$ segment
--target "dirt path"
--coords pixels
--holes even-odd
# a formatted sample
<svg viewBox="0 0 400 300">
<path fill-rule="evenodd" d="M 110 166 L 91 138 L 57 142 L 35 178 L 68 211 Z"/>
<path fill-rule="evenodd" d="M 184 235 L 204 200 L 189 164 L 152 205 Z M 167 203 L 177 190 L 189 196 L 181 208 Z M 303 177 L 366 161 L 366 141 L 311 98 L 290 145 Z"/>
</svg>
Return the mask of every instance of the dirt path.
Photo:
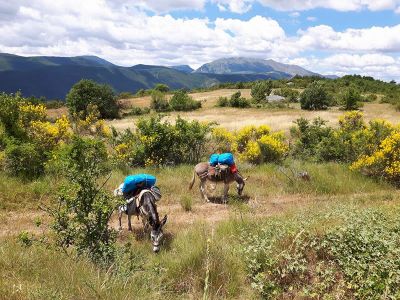
<svg viewBox="0 0 400 300">
<path fill-rule="evenodd" d="M 254 216 L 269 216 L 283 212 L 288 209 L 299 205 L 303 206 L 315 200 L 314 198 L 297 195 L 287 195 L 266 199 L 250 199 L 247 204 L 229 204 L 227 205 L 215 203 L 204 203 L 194 204 L 191 211 L 185 212 L 179 204 L 171 204 L 164 206 L 161 202 L 159 205 L 159 216 L 168 215 L 168 230 L 175 233 L 181 229 L 202 222 L 213 225 L 221 221 L 226 220 L 231 216 L 237 215 L 244 211 L 251 211 Z M 0 212 L 0 238 L 8 237 L 17 235 L 22 231 L 27 231 L 36 234 L 46 231 L 49 221 L 49 217 L 43 211 L 12 211 L 8 212 Z M 113 228 L 118 229 L 118 220 L 116 212 L 112 217 L 111 224 Z M 138 230 L 142 227 L 141 221 L 133 217 L 133 226 Z M 124 214 L 122 224 L 125 232 L 127 229 L 127 218 Z M 39 221 L 43 224 L 39 227 L 34 224 Z"/>
</svg>

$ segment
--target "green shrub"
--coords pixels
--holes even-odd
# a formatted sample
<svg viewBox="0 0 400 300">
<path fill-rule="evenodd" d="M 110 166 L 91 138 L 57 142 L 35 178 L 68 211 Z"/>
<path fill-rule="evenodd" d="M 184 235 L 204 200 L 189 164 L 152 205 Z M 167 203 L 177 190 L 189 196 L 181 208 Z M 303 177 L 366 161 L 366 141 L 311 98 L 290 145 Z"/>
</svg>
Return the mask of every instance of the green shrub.
<svg viewBox="0 0 400 300">
<path fill-rule="evenodd" d="M 170 105 L 167 100 L 165 94 L 159 91 L 153 91 L 151 94 L 151 103 L 150 107 L 155 110 L 155 111 L 160 112 L 170 111 L 171 109 Z"/>
<path fill-rule="evenodd" d="M 250 101 L 242 97 L 241 96 L 241 92 L 239 91 L 235 93 L 231 96 L 229 103 L 230 102 L 230 107 L 244 108 L 249 107 L 251 106 Z"/>
<path fill-rule="evenodd" d="M 356 110 L 362 106 L 358 103 L 362 101 L 362 97 L 360 93 L 354 88 L 348 88 L 342 95 L 341 101 L 342 105 L 342 109 L 347 110 Z"/>
<path fill-rule="evenodd" d="M 149 92 L 143 89 L 139 89 L 135 94 L 136 97 L 141 97 L 145 96 L 149 94 Z"/>
<path fill-rule="evenodd" d="M 112 89 L 109 85 L 103 84 L 99 84 L 94 81 L 86 79 L 83 79 L 74 85 L 73 85 L 66 97 L 66 103 L 69 109 L 71 115 L 81 113 L 86 117 L 86 111 L 89 104 L 96 105 L 100 113 L 101 118 L 114 118 L 118 117 L 119 111 L 118 102 L 117 104 L 116 98 Z"/>
<path fill-rule="evenodd" d="M 159 83 L 154 87 L 154 91 L 155 90 L 165 93 L 169 91 L 171 89 L 168 86 L 168 85 L 160 83 Z"/>
<path fill-rule="evenodd" d="M 299 96 L 300 95 L 299 91 L 289 88 L 285 87 L 278 90 L 274 93 L 276 94 L 285 97 L 286 100 L 290 102 L 298 102 Z"/>
<path fill-rule="evenodd" d="M 228 98 L 226 97 L 220 96 L 217 101 L 217 106 L 220 107 L 226 107 L 230 106 L 230 102 Z"/>
<path fill-rule="evenodd" d="M 6 171 L 12 175 L 21 177 L 30 180 L 36 178 L 44 173 L 44 164 L 46 160 L 46 156 L 35 144 L 27 142 L 18 143 L 11 141 L 7 145 L 5 151 L 5 157 L 4 162 Z"/>
<path fill-rule="evenodd" d="M 116 232 L 109 227 L 109 222 L 117 203 L 115 199 L 111 197 L 109 193 L 102 190 L 99 184 L 99 180 L 106 170 L 105 165 L 106 151 L 103 143 L 92 139 L 85 139 L 78 137 L 74 137 L 70 147 L 66 164 L 65 175 L 69 182 L 60 188 L 58 200 L 58 204 L 53 207 L 48 209 L 48 211 L 53 220 L 51 226 L 55 234 L 56 240 L 56 245 L 65 249 L 73 245 L 79 254 L 85 254 L 96 262 L 108 264 L 114 260 L 115 248 Z"/>
<path fill-rule="evenodd" d="M 218 107 L 230 107 L 243 108 L 250 107 L 251 105 L 250 101 L 242 97 L 241 98 L 241 93 L 242 92 L 238 91 L 232 95 L 229 100 L 227 97 L 219 97 L 217 104 Z"/>
<path fill-rule="evenodd" d="M 150 166 L 155 165 L 162 165 L 198 162 L 205 152 L 207 135 L 210 131 L 210 125 L 206 125 L 195 121 L 190 122 L 178 117 L 173 125 L 167 122 L 162 122 L 162 117 L 158 116 L 147 119 L 139 119 L 136 125 L 137 129 L 135 133 L 128 131 L 123 133 L 116 139 L 115 144 L 116 157 L 118 161 L 124 162 L 130 165 Z"/>
<path fill-rule="evenodd" d="M 300 214 L 285 221 L 275 219 L 267 221 L 264 225 L 257 224 L 258 230 L 253 233 L 249 233 L 249 229 L 245 227 L 242 234 L 243 253 L 249 270 L 249 276 L 253 286 L 264 299 L 289 298 L 318 298 L 321 294 L 328 299 L 377 299 L 384 295 L 389 299 L 395 299 L 399 298 L 400 275 L 400 268 L 398 262 L 400 255 L 398 248 L 400 244 L 400 236 L 398 228 L 399 211 L 397 210 L 392 216 L 376 210 L 366 209 L 355 210 L 345 207 L 310 216 L 304 216 Z"/>
<path fill-rule="evenodd" d="M 293 145 L 292 152 L 294 156 L 306 158 L 307 157 L 312 157 L 316 155 L 317 147 L 320 142 L 325 138 L 330 137 L 332 129 L 326 126 L 326 122 L 320 118 L 316 118 L 311 123 L 308 119 L 300 118 L 295 121 L 296 126 L 290 129 L 291 135 L 295 140 Z"/>
<path fill-rule="evenodd" d="M 271 93 L 272 89 L 272 85 L 271 81 L 260 81 L 253 83 L 253 84 L 251 88 L 251 95 L 255 102 L 258 103 L 265 101 L 266 101 L 266 96 L 267 96 Z"/>
<path fill-rule="evenodd" d="M 315 81 L 308 86 L 300 95 L 300 103 L 302 109 L 311 110 L 323 110 L 328 108 L 331 104 L 331 100 L 323 84 L 319 81 Z"/>
<path fill-rule="evenodd" d="M 188 111 L 195 110 L 201 107 L 201 102 L 195 100 L 187 94 L 187 92 L 182 90 L 178 90 L 180 91 L 175 92 L 169 102 L 170 105 L 173 110 L 178 111 Z"/>
<path fill-rule="evenodd" d="M 377 100 L 378 98 L 376 94 L 370 94 L 363 96 L 361 101 L 364 102 L 373 102 Z"/>
<path fill-rule="evenodd" d="M 129 111 L 130 112 L 126 114 L 128 115 L 132 115 L 136 116 L 148 114 L 150 113 L 150 108 L 146 107 L 140 108 L 142 107 L 135 107 L 135 106 Z"/>
<path fill-rule="evenodd" d="M 19 122 L 19 106 L 24 103 L 24 99 L 22 98 L 20 93 L 12 94 L 0 93 L 0 122 L 3 124 L 5 133 L 6 135 L 15 137 L 19 137 L 24 134 L 24 131 L 21 127 Z"/>
</svg>

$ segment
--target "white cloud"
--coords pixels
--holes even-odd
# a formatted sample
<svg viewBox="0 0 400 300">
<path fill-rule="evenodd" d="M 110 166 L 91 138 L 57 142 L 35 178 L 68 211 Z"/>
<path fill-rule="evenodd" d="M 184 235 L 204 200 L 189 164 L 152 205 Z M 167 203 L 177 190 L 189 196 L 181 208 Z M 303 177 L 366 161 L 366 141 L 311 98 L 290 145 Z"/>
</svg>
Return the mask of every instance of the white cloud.
<svg viewBox="0 0 400 300">
<path fill-rule="evenodd" d="M 300 13 L 295 11 L 295 12 L 290 13 L 289 16 L 294 18 L 298 18 L 300 15 Z"/>
<path fill-rule="evenodd" d="M 155 12 L 162 13 L 168 12 L 176 10 L 199 10 L 203 9 L 205 4 L 207 0 L 135 0 L 134 3 L 135 6 L 150 10 Z M 131 5 L 131 1 L 125 0 L 116 0 L 121 2 L 121 1 L 125 2 L 125 5 Z"/>
<path fill-rule="evenodd" d="M 307 16 L 307 21 L 313 22 L 317 21 L 317 18 L 313 16 L 309 16 L 308 18 Z"/>
<path fill-rule="evenodd" d="M 318 25 L 320 26 L 311 27 L 304 31 L 299 32 L 300 37 L 298 43 L 299 46 L 305 48 L 332 50 L 361 51 L 371 51 L 394 52 L 400 51 L 400 25 L 393 26 L 379 27 L 375 26 L 370 28 L 362 29 L 348 29 L 342 32 L 336 32 L 332 27 L 324 25 Z"/>
<path fill-rule="evenodd" d="M 310 27 L 289 37 L 277 21 L 268 17 L 256 16 L 247 20 L 218 18 L 214 21 L 204 18 L 175 18 L 170 15 L 149 15 L 141 9 L 147 4 L 147 9 L 159 2 L 154 0 L 137 2 L 133 5 L 126 0 L 86 0 L 77 5 L 71 5 L 70 0 L 22 0 L 18 0 L 10 4 L 0 3 L 0 51 L 24 55 L 45 55 L 68 56 L 92 54 L 97 55 L 118 64 L 128 66 L 140 63 L 169 65 L 176 64 L 187 64 L 197 66 L 221 57 L 240 56 L 277 59 L 281 61 L 292 62 L 306 67 L 313 71 L 328 73 L 358 73 L 387 78 L 391 76 L 397 80 L 400 75 L 399 59 L 392 54 L 400 52 L 400 25 L 389 27 L 376 27 L 336 31 L 331 27 L 324 25 Z M 206 2 L 201 0 L 185 1 L 170 1 L 161 8 L 165 10 L 171 5 L 182 8 L 190 2 L 200 8 Z M 372 9 L 391 6 L 391 1 L 378 1 Z M 232 10 L 228 2 L 219 1 L 221 6 Z M 242 2 L 246 6 L 251 5 L 252 1 L 237 1 L 239 8 Z M 308 53 L 317 53 L 327 58 L 314 58 Z M 357 4 L 366 6 L 368 1 L 358 0 Z M 312 5 L 315 1 L 310 0 L 305 4 Z M 299 8 L 303 1 L 296 1 Z M 280 1 L 268 1 L 279 5 Z"/>
<path fill-rule="evenodd" d="M 221 7 L 225 8 L 234 13 L 238 13 L 240 14 L 244 13 L 248 11 L 252 8 L 252 4 L 254 0 L 209 0 L 213 3 L 216 3 L 217 5 L 220 9 L 221 11 Z"/>
<path fill-rule="evenodd" d="M 285 61 L 288 63 L 295 64 L 322 74 L 332 74 L 340 76 L 348 74 L 359 74 L 365 76 L 371 76 L 389 81 L 393 79 L 397 81 L 400 79 L 400 58 L 382 54 L 375 53 L 362 55 L 354 54 L 336 54 L 322 58 L 314 58 L 316 57 L 307 58 L 299 57 Z"/>
<path fill-rule="evenodd" d="M 285 1 L 277 0 L 256 0 L 263 5 L 269 7 L 279 10 L 286 11 L 300 11 L 309 10 L 317 8 L 325 8 L 332 9 L 340 11 L 355 11 L 359 10 L 366 9 L 373 11 L 382 10 L 393 9 L 400 5 L 400 0 L 289 0 Z"/>
</svg>

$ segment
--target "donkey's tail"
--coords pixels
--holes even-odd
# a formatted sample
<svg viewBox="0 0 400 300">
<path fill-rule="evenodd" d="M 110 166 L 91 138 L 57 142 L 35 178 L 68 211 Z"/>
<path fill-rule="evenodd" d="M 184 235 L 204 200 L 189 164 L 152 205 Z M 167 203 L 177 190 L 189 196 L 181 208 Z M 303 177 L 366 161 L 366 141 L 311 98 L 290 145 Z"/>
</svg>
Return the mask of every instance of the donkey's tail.
<svg viewBox="0 0 400 300">
<path fill-rule="evenodd" d="M 196 173 L 197 172 L 193 171 L 193 176 L 189 186 L 189 190 L 191 190 L 195 182 L 196 177 Z"/>
</svg>

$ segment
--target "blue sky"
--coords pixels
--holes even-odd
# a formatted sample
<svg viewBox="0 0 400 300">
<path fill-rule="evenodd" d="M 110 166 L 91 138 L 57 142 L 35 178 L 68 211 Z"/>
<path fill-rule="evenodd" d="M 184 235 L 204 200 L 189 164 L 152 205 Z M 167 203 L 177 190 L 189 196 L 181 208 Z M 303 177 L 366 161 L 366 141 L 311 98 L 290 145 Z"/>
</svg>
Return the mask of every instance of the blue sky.
<svg viewBox="0 0 400 300">
<path fill-rule="evenodd" d="M 40 55 L 72 56 L 79 55 L 97 55 L 119 65 L 129 66 L 140 63 L 169 65 L 186 64 L 197 67 L 204 63 L 223 57 L 240 56 L 267 59 L 271 58 L 281 62 L 297 64 L 313 71 L 325 74 L 359 74 L 372 76 L 386 80 L 400 80 L 400 0 L 258 0 L 88 0 L 84 1 L 70 0 L 0 0 L 0 52 L 4 52 L 27 56 Z"/>
</svg>

